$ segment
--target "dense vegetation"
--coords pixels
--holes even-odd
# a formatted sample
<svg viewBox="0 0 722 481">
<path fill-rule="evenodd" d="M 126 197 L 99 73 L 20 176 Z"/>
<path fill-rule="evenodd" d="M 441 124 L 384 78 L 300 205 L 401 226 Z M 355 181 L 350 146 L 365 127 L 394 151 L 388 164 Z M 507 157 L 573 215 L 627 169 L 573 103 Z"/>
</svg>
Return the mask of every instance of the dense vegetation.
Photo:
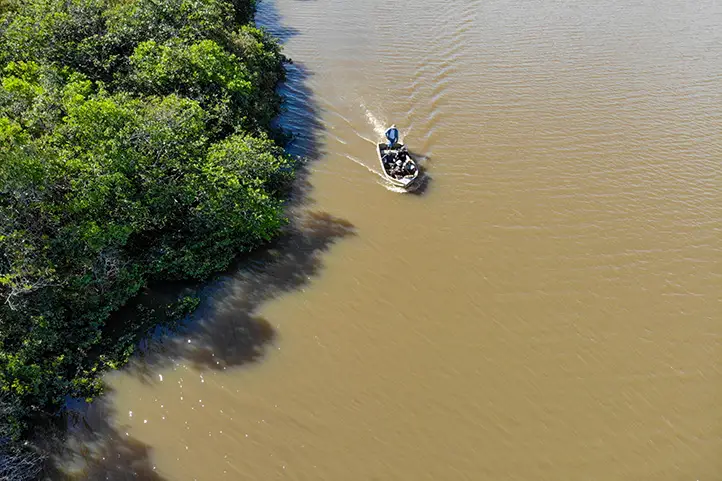
<svg viewBox="0 0 722 481">
<path fill-rule="evenodd" d="M 28 437 L 33 418 L 57 412 L 66 396 L 92 397 L 99 391 L 98 373 L 124 363 L 141 333 L 142 323 L 131 323 L 120 337 L 107 332 L 106 319 L 151 280 L 202 278 L 228 265 L 233 257 L 271 239 L 283 222 L 282 197 L 292 177 L 293 163 L 270 137 L 269 124 L 279 110 L 275 87 L 284 75 L 280 47 L 266 33 L 252 26 L 254 0 L 0 0 L 0 476 L 29 476 L 35 468 L 17 442 Z M 192 301 L 184 300 L 179 313 L 192 308 Z"/>
</svg>

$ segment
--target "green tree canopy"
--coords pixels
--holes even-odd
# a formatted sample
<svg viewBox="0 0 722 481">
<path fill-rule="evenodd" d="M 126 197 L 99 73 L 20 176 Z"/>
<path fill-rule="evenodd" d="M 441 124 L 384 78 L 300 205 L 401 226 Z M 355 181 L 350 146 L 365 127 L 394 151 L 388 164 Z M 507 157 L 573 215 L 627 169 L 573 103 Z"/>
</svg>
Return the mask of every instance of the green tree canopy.
<svg viewBox="0 0 722 481">
<path fill-rule="evenodd" d="M 122 337 L 110 337 L 105 327 L 109 316 L 154 279 L 201 279 L 227 266 L 235 256 L 270 240 L 284 222 L 283 197 L 293 176 L 294 162 L 271 138 L 270 123 L 280 107 L 275 88 L 284 75 L 280 47 L 267 33 L 252 26 L 253 0 L 3 0 L 0 4 L 0 398 L 5 418 L 0 420 L 0 466 L 2 470 L 3 439 L 24 435 L 30 415 L 55 412 L 66 396 L 91 396 L 98 392 L 98 374 L 123 362 L 142 332 L 142 323 L 130 323 Z"/>
</svg>

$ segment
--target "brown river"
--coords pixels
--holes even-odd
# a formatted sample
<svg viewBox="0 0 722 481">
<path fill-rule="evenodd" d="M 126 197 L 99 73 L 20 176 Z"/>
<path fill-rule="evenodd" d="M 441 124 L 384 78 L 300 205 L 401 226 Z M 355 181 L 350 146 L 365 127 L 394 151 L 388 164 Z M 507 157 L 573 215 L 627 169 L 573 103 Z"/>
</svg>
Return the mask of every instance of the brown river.
<svg viewBox="0 0 722 481">
<path fill-rule="evenodd" d="M 293 228 L 274 248 L 245 261 L 204 288 L 202 304 L 188 330 L 170 337 L 120 372 L 107 376 L 109 391 L 75 427 L 64 454 L 65 468 L 76 479 L 170 481 L 232 480 L 363 481 L 483 480 L 504 481 L 722 481 L 722 3 L 718 0 L 265 0 L 256 20 L 280 37 L 291 59 L 282 125 L 299 135 L 289 150 L 310 159 L 292 210 Z M 389 124 L 396 122 L 407 145 L 423 164 L 425 178 L 416 192 L 403 194 L 383 182 L 373 147 Z"/>
</svg>

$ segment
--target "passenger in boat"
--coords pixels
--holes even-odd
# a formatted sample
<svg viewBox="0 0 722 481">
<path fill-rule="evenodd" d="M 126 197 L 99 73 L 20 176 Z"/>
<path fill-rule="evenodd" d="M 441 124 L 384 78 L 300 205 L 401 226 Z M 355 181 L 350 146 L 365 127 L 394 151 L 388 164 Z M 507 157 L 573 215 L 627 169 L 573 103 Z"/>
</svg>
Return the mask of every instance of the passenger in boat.
<svg viewBox="0 0 722 481">
<path fill-rule="evenodd" d="M 416 172 L 416 167 L 414 163 L 412 162 L 410 158 L 405 161 L 405 162 L 403 166 L 403 170 L 406 176 L 407 175 L 412 175 Z"/>
<path fill-rule="evenodd" d="M 404 150 L 401 150 L 397 155 L 394 166 L 394 174 L 399 177 L 403 177 L 409 175 L 413 175 L 415 171 L 416 167 L 412 160 Z"/>
<path fill-rule="evenodd" d="M 390 153 L 385 153 L 382 158 L 383 164 L 385 169 L 390 172 L 392 170 L 394 162 L 393 155 Z"/>
<path fill-rule="evenodd" d="M 386 138 L 389 142 L 389 148 L 391 148 L 398 142 L 399 138 L 399 132 L 394 123 L 385 133 Z"/>
<path fill-rule="evenodd" d="M 403 166 L 404 164 L 400 157 L 401 156 L 397 156 L 393 165 L 392 171 L 392 175 L 397 178 L 405 176 L 404 175 L 404 171 Z"/>
</svg>

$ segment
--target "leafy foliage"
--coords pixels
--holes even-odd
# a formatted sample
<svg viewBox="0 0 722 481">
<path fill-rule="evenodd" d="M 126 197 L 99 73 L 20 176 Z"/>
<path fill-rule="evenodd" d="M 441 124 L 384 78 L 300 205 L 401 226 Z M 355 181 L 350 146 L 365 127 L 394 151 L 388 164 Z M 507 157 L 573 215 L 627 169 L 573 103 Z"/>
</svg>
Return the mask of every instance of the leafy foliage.
<svg viewBox="0 0 722 481">
<path fill-rule="evenodd" d="M 0 422 L 0 441 L 22 437 L 31 416 L 56 410 L 66 396 L 92 396 L 99 391 L 98 373 L 122 364 L 148 326 L 145 322 L 129 322 L 124 332 L 111 334 L 105 326 L 109 316 L 139 292 L 150 280 L 202 278 L 227 266 L 233 257 L 271 239 L 283 223 L 283 196 L 293 176 L 294 163 L 269 137 L 270 122 L 280 108 L 275 88 L 284 75 L 280 47 L 269 35 L 249 24 L 255 7 L 253 0 L 2 0 L 0 7 L 0 351 L 0 393 L 4 417 Z M 186 298 L 170 310 L 174 316 L 186 313 L 197 304 Z"/>
</svg>

